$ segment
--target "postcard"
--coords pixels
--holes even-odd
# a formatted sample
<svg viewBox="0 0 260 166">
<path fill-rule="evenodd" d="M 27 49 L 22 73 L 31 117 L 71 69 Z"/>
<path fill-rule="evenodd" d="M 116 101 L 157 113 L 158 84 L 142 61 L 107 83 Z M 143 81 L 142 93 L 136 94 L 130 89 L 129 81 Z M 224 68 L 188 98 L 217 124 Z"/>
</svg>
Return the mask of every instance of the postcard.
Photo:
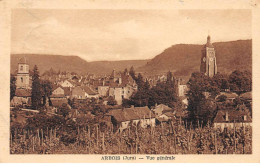
<svg viewBox="0 0 260 166">
<path fill-rule="evenodd" d="M 0 38 L 1 54 L 1 73 L 0 154 L 0 162 L 123 162 L 151 162 L 155 163 L 168 162 L 174 163 L 189 162 L 259 162 L 260 147 L 259 140 L 259 86 L 259 24 L 260 14 L 258 1 L 242 1 L 222 2 L 211 0 L 204 3 L 183 0 L 175 1 L 157 1 L 153 0 L 141 1 L 66 1 L 32 1 L 28 0 L 14 1 L 0 0 L 1 15 Z"/>
</svg>

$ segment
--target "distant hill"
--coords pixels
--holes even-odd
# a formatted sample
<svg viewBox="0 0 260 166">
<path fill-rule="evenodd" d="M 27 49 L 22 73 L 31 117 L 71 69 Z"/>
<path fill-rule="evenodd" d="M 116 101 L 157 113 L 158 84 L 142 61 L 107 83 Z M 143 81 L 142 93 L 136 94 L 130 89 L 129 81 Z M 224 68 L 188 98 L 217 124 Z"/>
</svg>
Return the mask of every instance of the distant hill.
<svg viewBox="0 0 260 166">
<path fill-rule="evenodd" d="M 88 62 L 84 60 L 77 56 L 48 55 L 34 54 L 11 54 L 11 73 L 16 71 L 18 62 L 21 57 L 26 57 L 30 66 L 31 70 L 36 63 L 41 73 L 52 68 L 57 71 L 65 71 L 76 72 L 80 74 L 92 73 L 97 74 L 110 74 L 113 69 L 117 71 L 121 71 L 132 66 L 133 66 L 137 72 L 147 73 L 148 75 L 166 73 L 164 72 L 170 71 L 174 72 L 176 76 L 189 77 L 192 72 L 199 71 L 200 67 L 201 50 L 204 45 L 181 44 L 177 44 L 172 46 L 150 60 L 134 60 L 112 61 L 100 61 Z M 237 40 L 239 41 L 221 42 L 213 43 L 216 51 L 217 63 L 218 71 L 222 73 L 229 73 L 237 69 L 252 70 L 252 40 Z"/>
<path fill-rule="evenodd" d="M 138 71 L 152 74 L 156 74 L 164 72 L 170 71 L 174 72 L 176 76 L 189 76 L 193 72 L 200 71 L 200 64 L 201 52 L 203 45 L 182 44 L 178 44 L 172 46 L 168 48 L 148 62 L 147 64 L 137 69 Z M 252 70 L 252 40 L 240 40 L 236 41 L 224 42 L 219 42 L 213 43 L 214 47 L 215 47 L 216 53 L 218 72 L 225 73 L 229 73 L 237 69 L 248 70 Z"/>
<path fill-rule="evenodd" d="M 26 57 L 30 66 L 30 69 L 33 69 L 33 65 L 37 65 L 41 74 L 43 72 L 52 68 L 56 71 L 65 71 L 76 72 L 80 74 L 92 73 L 97 74 L 110 74 L 114 68 L 117 71 L 121 71 L 132 66 L 136 67 L 137 68 L 146 64 L 148 60 L 135 60 L 113 61 L 102 61 L 88 62 L 81 58 L 77 56 L 71 56 L 53 55 L 31 54 L 11 54 L 11 73 L 13 73 L 17 70 L 17 66 L 20 58 L 22 57 Z"/>
</svg>

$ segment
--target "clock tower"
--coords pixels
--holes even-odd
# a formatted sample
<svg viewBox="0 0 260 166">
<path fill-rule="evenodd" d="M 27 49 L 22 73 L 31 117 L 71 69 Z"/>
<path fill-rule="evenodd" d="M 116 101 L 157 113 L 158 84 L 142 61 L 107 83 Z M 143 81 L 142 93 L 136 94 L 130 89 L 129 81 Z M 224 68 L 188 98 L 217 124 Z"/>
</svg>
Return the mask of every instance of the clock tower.
<svg viewBox="0 0 260 166">
<path fill-rule="evenodd" d="M 204 46 L 202 50 L 201 64 L 200 68 L 200 72 L 205 73 L 206 76 L 213 77 L 216 73 L 217 75 L 217 68 L 215 52 L 214 46 L 212 45 L 210 40 L 210 36 L 207 37 L 207 42 Z"/>
</svg>

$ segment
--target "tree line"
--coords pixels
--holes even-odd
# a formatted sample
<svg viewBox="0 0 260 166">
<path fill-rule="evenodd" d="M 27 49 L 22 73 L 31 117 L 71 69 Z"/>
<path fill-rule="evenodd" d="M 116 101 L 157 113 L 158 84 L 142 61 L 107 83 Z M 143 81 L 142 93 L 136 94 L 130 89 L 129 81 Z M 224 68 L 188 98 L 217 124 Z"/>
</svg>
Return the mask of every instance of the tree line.
<svg viewBox="0 0 260 166">
<path fill-rule="evenodd" d="M 189 88 L 187 95 L 188 99 L 188 110 L 190 114 L 190 119 L 194 121 L 197 120 L 203 120 L 206 124 L 208 120 L 213 120 L 217 111 L 217 104 L 215 99 L 218 94 L 222 91 L 233 92 L 237 93 L 239 95 L 243 93 L 248 92 L 252 90 L 252 75 L 250 71 L 243 71 L 235 70 L 229 75 L 217 73 L 214 77 L 210 78 L 203 73 L 196 72 L 192 74 L 187 84 Z M 219 101 L 224 101 L 226 97 L 222 96 L 219 99 Z M 237 106 L 239 103 L 234 104 Z"/>
</svg>

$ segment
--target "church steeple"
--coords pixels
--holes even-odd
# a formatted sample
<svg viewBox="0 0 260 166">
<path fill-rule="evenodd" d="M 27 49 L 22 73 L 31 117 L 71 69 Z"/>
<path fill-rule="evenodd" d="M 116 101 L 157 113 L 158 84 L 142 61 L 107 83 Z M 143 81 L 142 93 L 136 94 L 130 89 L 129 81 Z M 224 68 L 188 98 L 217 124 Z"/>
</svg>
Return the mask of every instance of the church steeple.
<svg viewBox="0 0 260 166">
<path fill-rule="evenodd" d="M 207 41 L 207 42 L 205 46 L 205 47 L 214 48 L 214 47 L 211 42 L 211 38 L 208 34 Z"/>
<path fill-rule="evenodd" d="M 215 51 L 214 47 L 211 42 L 211 38 L 208 34 L 207 41 L 207 42 L 204 46 L 202 50 L 201 64 L 200 69 L 201 72 L 210 77 L 213 77 L 216 73 L 217 75 L 217 69 L 216 60 Z"/>
<path fill-rule="evenodd" d="M 207 39 L 207 43 L 211 43 L 210 39 L 211 39 L 209 35 L 208 35 Z"/>
</svg>

